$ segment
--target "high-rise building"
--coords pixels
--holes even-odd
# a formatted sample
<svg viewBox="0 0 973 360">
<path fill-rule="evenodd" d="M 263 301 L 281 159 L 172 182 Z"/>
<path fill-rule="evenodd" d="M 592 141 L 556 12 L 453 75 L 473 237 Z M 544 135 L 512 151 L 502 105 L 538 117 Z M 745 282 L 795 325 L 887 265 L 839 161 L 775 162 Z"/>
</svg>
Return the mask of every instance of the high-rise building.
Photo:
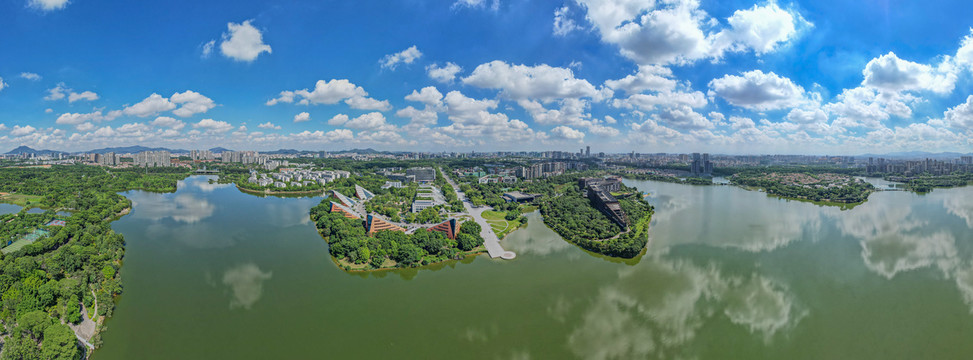
<svg viewBox="0 0 973 360">
<path fill-rule="evenodd" d="M 707 176 L 712 174 L 713 168 L 712 162 L 709 159 L 709 154 L 707 153 L 702 154 L 698 153 L 692 153 L 692 162 L 690 165 L 690 171 L 693 176 Z"/>
<path fill-rule="evenodd" d="M 586 146 L 585 157 L 590 157 L 590 146 Z"/>
<path fill-rule="evenodd" d="M 116 166 L 120 161 L 120 156 L 112 152 L 101 154 L 95 154 L 95 159 L 98 164 L 104 166 Z"/>
<path fill-rule="evenodd" d="M 166 151 L 145 151 L 134 155 L 133 159 L 135 166 L 147 166 L 166 167 L 171 166 L 170 152 Z"/>
</svg>

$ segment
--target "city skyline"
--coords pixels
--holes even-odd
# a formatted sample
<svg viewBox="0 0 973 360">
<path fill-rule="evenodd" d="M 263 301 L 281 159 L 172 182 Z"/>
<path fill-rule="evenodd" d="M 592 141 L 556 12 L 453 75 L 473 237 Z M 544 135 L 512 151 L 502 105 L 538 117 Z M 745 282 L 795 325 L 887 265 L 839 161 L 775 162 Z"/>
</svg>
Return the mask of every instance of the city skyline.
<svg viewBox="0 0 973 360">
<path fill-rule="evenodd" d="M 442 2 L 370 2 L 206 3 L 184 2 L 124 4 L 109 10 L 85 0 L 28 0 L 0 3 L 0 42 L 6 45 L 0 59 L 0 148 L 28 147 L 69 151 L 132 145 L 189 149 L 228 148 L 265 151 L 286 148 L 328 151 L 358 148 L 415 152 L 576 151 L 591 146 L 600 152 L 854 155 L 912 151 L 971 153 L 973 133 L 973 39 L 971 32 L 973 8 L 963 3 L 893 4 L 881 0 L 855 3 L 793 1 L 669 2 L 606 0 L 549 1 L 469 0 Z"/>
</svg>

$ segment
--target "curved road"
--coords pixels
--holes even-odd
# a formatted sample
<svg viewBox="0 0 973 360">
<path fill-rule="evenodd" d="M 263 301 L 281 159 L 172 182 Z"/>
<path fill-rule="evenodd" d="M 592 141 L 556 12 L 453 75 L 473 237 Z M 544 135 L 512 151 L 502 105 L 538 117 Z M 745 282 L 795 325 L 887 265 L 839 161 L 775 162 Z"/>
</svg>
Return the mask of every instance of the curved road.
<svg viewBox="0 0 973 360">
<path fill-rule="evenodd" d="M 447 173 L 439 169 L 445 179 L 452 187 L 456 193 L 458 198 L 462 201 L 466 210 L 481 227 L 481 235 L 484 240 L 484 244 L 491 258 L 495 258 L 500 257 L 512 259 L 515 255 L 514 253 L 503 249 L 499 242 L 499 239 L 493 231 L 489 223 L 483 218 L 482 213 L 491 209 L 488 207 L 474 207 L 465 194 L 459 190 L 459 186 L 451 179 Z"/>
</svg>

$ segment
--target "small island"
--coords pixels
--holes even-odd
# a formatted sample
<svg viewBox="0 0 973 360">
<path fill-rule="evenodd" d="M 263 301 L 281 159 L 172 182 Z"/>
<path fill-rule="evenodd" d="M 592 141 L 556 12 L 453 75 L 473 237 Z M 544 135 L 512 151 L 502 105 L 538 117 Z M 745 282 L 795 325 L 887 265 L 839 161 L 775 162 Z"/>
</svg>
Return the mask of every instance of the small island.
<svg viewBox="0 0 973 360">
<path fill-rule="evenodd" d="M 758 170 L 749 170 L 734 174 L 729 179 L 732 184 L 748 187 L 760 188 L 770 194 L 786 198 L 801 200 L 806 200 L 828 204 L 862 204 L 875 189 L 873 185 L 863 180 L 848 175 L 833 173 L 785 172 L 766 172 Z"/>
<path fill-rule="evenodd" d="M 613 257 L 632 258 L 640 254 L 647 244 L 649 224 L 653 213 L 653 207 L 647 203 L 637 190 L 626 186 L 616 177 L 598 178 L 578 178 L 577 183 L 563 185 L 560 192 L 541 201 L 540 208 L 546 224 L 566 240 L 589 251 Z"/>
</svg>

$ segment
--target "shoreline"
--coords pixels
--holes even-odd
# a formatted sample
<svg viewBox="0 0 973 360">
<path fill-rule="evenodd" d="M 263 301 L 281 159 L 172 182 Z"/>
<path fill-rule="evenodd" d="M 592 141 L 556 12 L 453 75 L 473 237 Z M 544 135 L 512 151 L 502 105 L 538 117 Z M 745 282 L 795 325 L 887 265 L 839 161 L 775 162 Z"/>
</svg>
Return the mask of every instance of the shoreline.
<svg viewBox="0 0 973 360">
<path fill-rule="evenodd" d="M 274 195 L 303 195 L 322 194 L 326 191 L 325 189 L 304 191 L 281 191 L 259 190 L 247 189 L 239 186 L 239 185 L 234 183 L 235 187 L 242 192 L 251 194 Z"/>
</svg>

